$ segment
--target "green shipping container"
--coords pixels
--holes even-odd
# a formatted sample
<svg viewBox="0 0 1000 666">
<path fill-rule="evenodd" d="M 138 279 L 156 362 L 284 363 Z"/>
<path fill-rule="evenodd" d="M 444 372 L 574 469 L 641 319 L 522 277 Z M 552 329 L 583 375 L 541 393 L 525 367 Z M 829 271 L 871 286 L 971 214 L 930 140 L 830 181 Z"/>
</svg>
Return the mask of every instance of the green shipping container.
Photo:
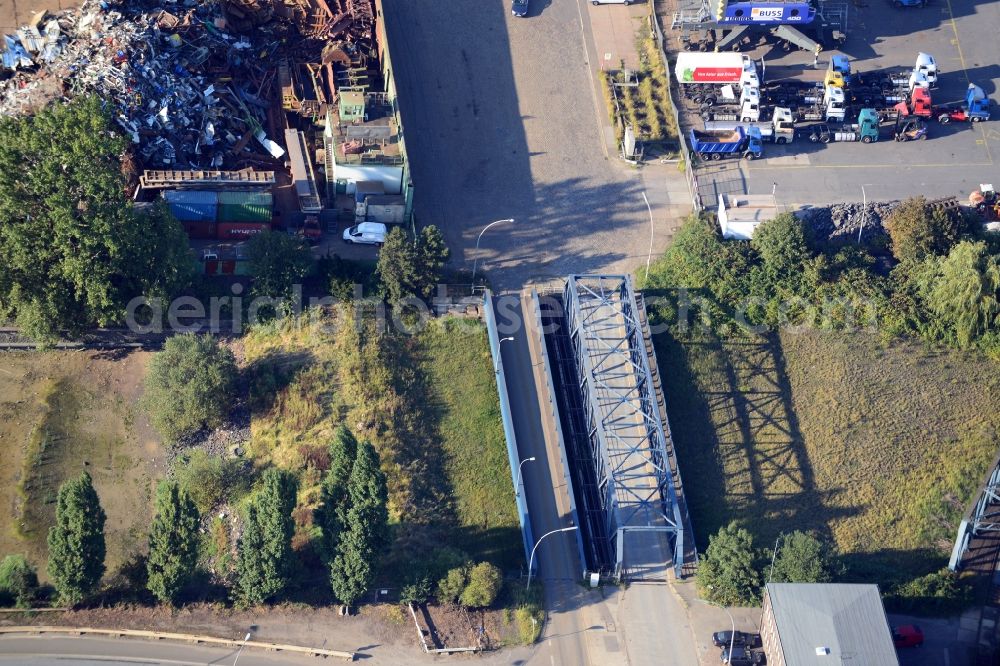
<svg viewBox="0 0 1000 666">
<path fill-rule="evenodd" d="M 219 193 L 218 220 L 222 222 L 270 222 L 272 217 L 273 203 L 272 194 L 268 192 L 252 191 L 224 191 Z"/>
</svg>

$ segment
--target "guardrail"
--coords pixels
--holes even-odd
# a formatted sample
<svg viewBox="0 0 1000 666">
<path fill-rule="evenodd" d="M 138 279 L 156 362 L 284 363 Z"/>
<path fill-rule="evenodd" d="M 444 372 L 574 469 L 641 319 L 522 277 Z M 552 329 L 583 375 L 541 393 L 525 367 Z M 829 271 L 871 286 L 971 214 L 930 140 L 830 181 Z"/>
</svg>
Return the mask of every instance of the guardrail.
<svg viewBox="0 0 1000 666">
<path fill-rule="evenodd" d="M 509 399 L 506 387 L 504 368 L 500 350 L 500 342 L 492 300 L 492 292 L 486 288 L 483 295 L 484 301 L 483 311 L 487 329 L 491 354 L 494 364 L 496 382 L 500 405 L 501 418 L 507 447 L 513 486 L 515 490 L 515 500 L 525 553 L 525 563 L 530 562 L 530 554 L 534 543 L 530 521 L 530 517 L 523 485 L 523 478 L 519 478 L 518 470 L 520 462 Z"/>
<path fill-rule="evenodd" d="M 353 661 L 356 655 L 351 652 L 254 641 L 245 641 L 186 634 L 137 630 L 130 630 L 45 626 L 20 626 L 16 627 L 0 627 L 0 635 L 9 634 L 43 634 L 58 633 L 76 636 L 85 635 L 105 636 L 116 638 L 127 637 L 160 640 L 172 640 L 182 642 L 230 647 L 238 647 L 242 646 L 272 651 L 289 652 L 317 656 L 338 658 Z"/>
<path fill-rule="evenodd" d="M 662 59 L 668 77 L 667 94 L 678 137 L 678 142 L 684 162 L 684 171 L 691 201 L 696 214 L 703 210 L 696 176 L 693 163 L 682 128 L 678 109 L 673 92 L 672 79 L 669 61 L 666 50 L 666 41 L 660 26 L 659 17 L 656 11 L 655 1 L 649 1 L 650 13 L 648 18 L 657 48 Z"/>
</svg>

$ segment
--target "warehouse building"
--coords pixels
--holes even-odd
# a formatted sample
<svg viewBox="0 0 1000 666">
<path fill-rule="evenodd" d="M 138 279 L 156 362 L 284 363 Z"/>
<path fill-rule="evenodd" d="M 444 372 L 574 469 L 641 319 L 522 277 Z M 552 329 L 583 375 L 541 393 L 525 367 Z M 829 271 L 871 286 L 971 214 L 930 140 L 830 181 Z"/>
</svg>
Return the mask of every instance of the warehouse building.
<svg viewBox="0 0 1000 666">
<path fill-rule="evenodd" d="M 899 666 L 891 631 L 886 617 L 877 585 L 849 584 L 812 584 L 768 583 L 765 590 L 760 634 L 769 666 L 830 666 L 847 663 L 869 666 Z"/>
</svg>

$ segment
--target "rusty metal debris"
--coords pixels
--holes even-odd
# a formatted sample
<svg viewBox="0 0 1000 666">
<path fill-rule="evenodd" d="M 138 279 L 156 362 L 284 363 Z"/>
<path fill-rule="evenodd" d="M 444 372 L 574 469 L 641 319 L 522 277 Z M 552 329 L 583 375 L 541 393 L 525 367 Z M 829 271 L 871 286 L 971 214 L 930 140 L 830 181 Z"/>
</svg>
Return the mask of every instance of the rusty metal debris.
<svg viewBox="0 0 1000 666">
<path fill-rule="evenodd" d="M 25 26 L 0 41 L 0 116 L 30 113 L 50 101 L 94 93 L 109 104 L 116 123 L 133 144 L 131 153 L 147 169 L 211 172 L 276 168 L 287 158 L 281 142 L 289 123 L 282 108 L 318 123 L 335 102 L 338 86 L 364 87 L 376 56 L 373 0 L 224 0 L 214 3 L 189 0 L 84 0 L 81 8 L 37 15 Z"/>
</svg>

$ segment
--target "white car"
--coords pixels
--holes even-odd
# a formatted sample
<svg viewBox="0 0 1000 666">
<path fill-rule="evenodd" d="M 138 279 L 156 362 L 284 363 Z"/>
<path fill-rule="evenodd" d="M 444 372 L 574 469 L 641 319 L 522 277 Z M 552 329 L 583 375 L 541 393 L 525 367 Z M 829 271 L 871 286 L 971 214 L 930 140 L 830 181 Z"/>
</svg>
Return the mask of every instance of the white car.
<svg viewBox="0 0 1000 666">
<path fill-rule="evenodd" d="M 628 5 L 637 0 L 592 0 L 592 4 L 596 6 L 603 4 L 619 4 Z"/>
<path fill-rule="evenodd" d="M 366 222 L 350 227 L 343 232 L 343 240 L 348 243 L 363 244 L 382 245 L 385 241 L 387 230 L 385 224 L 381 223 Z"/>
</svg>

